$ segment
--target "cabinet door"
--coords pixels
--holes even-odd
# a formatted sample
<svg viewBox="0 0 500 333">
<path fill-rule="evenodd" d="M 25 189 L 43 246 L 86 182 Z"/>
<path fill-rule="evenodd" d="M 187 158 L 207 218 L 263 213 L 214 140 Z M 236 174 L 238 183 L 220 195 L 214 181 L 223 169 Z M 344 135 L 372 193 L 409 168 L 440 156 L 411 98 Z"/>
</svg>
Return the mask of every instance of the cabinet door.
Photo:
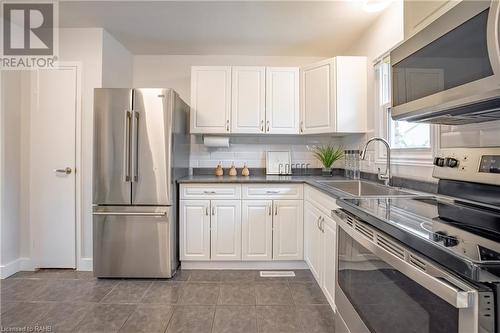
<svg viewBox="0 0 500 333">
<path fill-rule="evenodd" d="M 335 291 L 336 269 L 335 263 L 336 257 L 336 225 L 335 221 L 327 216 L 323 216 L 324 219 L 322 224 L 323 232 L 323 251 L 322 249 L 323 257 L 323 265 L 322 273 L 323 271 L 322 282 L 323 280 L 322 288 L 327 299 L 332 307 L 336 306 L 335 305 L 334 298 Z"/>
<path fill-rule="evenodd" d="M 194 260 L 198 261 L 205 260 L 210 260 L 210 200 L 180 200 L 180 238 L 181 260 Z"/>
<path fill-rule="evenodd" d="M 303 200 L 274 200 L 273 203 L 274 208 L 273 225 L 273 260 L 303 260 Z"/>
<path fill-rule="evenodd" d="M 320 273 L 322 270 L 322 239 L 321 232 L 318 225 L 321 215 L 318 209 L 310 203 L 306 201 L 304 204 L 304 242 L 305 246 L 304 253 L 305 260 L 314 276 L 321 286 L 321 277 Z"/>
<path fill-rule="evenodd" d="M 299 134 L 299 72 L 298 68 L 282 67 L 266 67 L 266 132 L 272 134 Z"/>
<path fill-rule="evenodd" d="M 335 68 L 333 58 L 316 64 L 304 67 L 301 71 L 301 115 L 300 132 L 304 134 L 329 133 L 335 132 L 335 73 Z"/>
<path fill-rule="evenodd" d="M 231 66 L 193 66 L 191 72 L 191 133 L 230 133 L 231 92 Z"/>
<path fill-rule="evenodd" d="M 248 66 L 244 67 L 232 67 L 232 97 L 231 120 L 231 133 L 264 133 L 265 129 L 265 76 L 266 74 L 265 67 L 255 67 Z"/>
<path fill-rule="evenodd" d="M 335 66 L 336 82 L 335 87 L 336 91 L 335 95 L 336 111 L 336 131 L 341 133 L 358 132 L 366 132 L 367 128 L 367 62 L 366 57 L 358 56 L 340 56 L 335 58 Z"/>
<path fill-rule="evenodd" d="M 241 260 L 241 200 L 211 200 L 211 260 Z"/>
<path fill-rule="evenodd" d="M 268 260 L 272 260 L 272 200 L 242 200 L 242 260 L 257 260 L 261 261 Z"/>
</svg>

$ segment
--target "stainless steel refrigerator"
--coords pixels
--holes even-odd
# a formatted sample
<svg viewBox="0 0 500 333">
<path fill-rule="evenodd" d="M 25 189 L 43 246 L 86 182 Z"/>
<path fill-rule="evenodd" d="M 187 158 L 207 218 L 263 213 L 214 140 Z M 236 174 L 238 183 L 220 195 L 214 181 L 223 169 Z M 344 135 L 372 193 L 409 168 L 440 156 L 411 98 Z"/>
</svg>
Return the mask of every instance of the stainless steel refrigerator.
<svg viewBox="0 0 500 333">
<path fill-rule="evenodd" d="M 157 278 L 172 277 L 178 265 L 177 190 L 176 180 L 188 174 L 189 153 L 188 116 L 189 106 L 181 100 L 176 92 L 170 89 L 103 89 L 94 90 L 93 185 L 93 268 L 95 277 L 128 277 L 135 278 L 144 277 Z"/>
</svg>

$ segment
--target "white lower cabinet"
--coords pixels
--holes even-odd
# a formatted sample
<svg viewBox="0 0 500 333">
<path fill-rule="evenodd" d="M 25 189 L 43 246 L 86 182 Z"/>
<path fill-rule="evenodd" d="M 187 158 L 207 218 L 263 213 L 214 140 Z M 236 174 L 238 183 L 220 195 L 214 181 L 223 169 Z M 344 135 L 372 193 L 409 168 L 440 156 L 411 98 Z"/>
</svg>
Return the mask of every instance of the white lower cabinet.
<svg viewBox="0 0 500 333">
<path fill-rule="evenodd" d="M 323 291 L 327 299 L 332 306 L 333 307 L 335 303 L 335 297 L 336 265 L 336 225 L 335 221 L 327 216 L 324 216 L 324 220 L 322 225 L 323 233 L 323 278 L 322 285 Z"/>
<path fill-rule="evenodd" d="M 274 200 L 273 203 L 274 210 L 273 223 L 273 260 L 303 260 L 303 200 Z"/>
<path fill-rule="evenodd" d="M 307 201 L 304 201 L 304 239 L 305 243 L 304 258 L 314 276 L 321 286 L 322 257 L 323 253 L 322 250 L 322 234 L 319 228 L 319 222 L 321 218 L 321 213 L 317 208 Z"/>
<path fill-rule="evenodd" d="M 181 260 L 195 260 L 199 261 L 210 260 L 210 200 L 180 200 L 180 226 Z"/>
<path fill-rule="evenodd" d="M 304 201 L 304 241 L 305 245 L 304 256 L 305 260 L 331 306 L 335 309 L 335 302 L 336 266 L 336 223 L 329 215 L 332 209 L 338 208 L 333 199 L 315 190 L 307 194 L 310 201 Z M 323 206 L 319 203 L 325 203 L 328 207 Z"/>
<path fill-rule="evenodd" d="M 304 212 L 302 196 L 303 188 L 302 184 L 290 184 L 270 185 L 266 188 L 262 185 L 231 185 L 223 184 L 213 185 L 195 184 L 187 185 L 181 184 L 180 189 L 181 193 L 179 226 L 180 230 L 180 257 L 182 261 L 301 261 L 304 257 Z M 245 199 L 241 200 L 242 186 Z"/>
<path fill-rule="evenodd" d="M 242 260 L 249 260 L 264 261 L 272 259 L 272 245 L 273 239 L 272 230 L 273 218 L 272 214 L 273 208 L 273 204 L 272 200 L 242 200 Z"/>
<path fill-rule="evenodd" d="M 212 200 L 211 203 L 211 259 L 214 260 L 241 260 L 241 200 Z"/>
</svg>

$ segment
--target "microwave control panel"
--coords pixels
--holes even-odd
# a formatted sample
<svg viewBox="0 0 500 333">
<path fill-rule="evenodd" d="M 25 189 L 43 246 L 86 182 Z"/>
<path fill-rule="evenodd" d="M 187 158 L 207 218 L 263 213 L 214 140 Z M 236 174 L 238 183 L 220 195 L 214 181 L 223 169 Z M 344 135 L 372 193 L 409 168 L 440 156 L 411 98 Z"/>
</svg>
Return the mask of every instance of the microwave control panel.
<svg viewBox="0 0 500 333">
<path fill-rule="evenodd" d="M 500 148 L 452 148 L 448 149 L 441 149 L 438 154 L 434 157 L 433 164 L 434 164 L 433 175 L 434 178 L 456 180 L 496 185 L 500 185 Z"/>
</svg>

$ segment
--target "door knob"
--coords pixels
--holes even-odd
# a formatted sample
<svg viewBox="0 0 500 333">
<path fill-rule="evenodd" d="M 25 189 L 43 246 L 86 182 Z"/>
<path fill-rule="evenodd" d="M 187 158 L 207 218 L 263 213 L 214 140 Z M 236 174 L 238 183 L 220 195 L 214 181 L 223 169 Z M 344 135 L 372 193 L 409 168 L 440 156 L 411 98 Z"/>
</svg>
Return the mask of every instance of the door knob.
<svg viewBox="0 0 500 333">
<path fill-rule="evenodd" d="M 55 169 L 54 172 L 57 173 L 63 173 L 67 175 L 68 175 L 72 173 L 72 169 L 69 167 L 64 168 L 66 169 Z"/>
</svg>

